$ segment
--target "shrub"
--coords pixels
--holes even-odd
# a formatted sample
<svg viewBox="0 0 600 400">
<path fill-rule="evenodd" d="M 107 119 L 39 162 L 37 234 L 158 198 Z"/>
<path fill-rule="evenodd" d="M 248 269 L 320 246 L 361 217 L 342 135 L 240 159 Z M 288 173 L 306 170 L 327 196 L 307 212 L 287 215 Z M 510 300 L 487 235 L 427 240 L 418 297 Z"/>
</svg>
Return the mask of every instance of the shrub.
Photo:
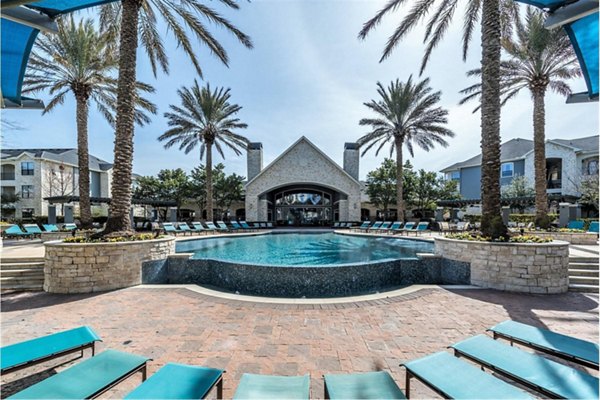
<svg viewBox="0 0 600 400">
<path fill-rule="evenodd" d="M 161 238 L 166 236 L 163 235 L 157 236 L 145 233 L 147 234 L 140 234 L 129 236 L 123 236 L 104 238 L 89 238 L 82 236 L 72 237 L 64 239 L 64 243 L 107 243 L 122 242 L 143 241 Z"/>
<path fill-rule="evenodd" d="M 541 237 L 533 235 L 526 235 L 512 236 L 507 238 L 502 236 L 498 238 L 498 240 L 493 241 L 490 237 L 486 237 L 479 234 L 461 233 L 457 233 L 446 236 L 453 239 L 464 240 L 480 242 L 498 242 L 521 243 L 547 243 L 552 242 L 552 239 L 547 237 Z"/>
<path fill-rule="evenodd" d="M 535 214 L 510 214 L 509 219 L 509 221 L 515 222 L 519 224 L 527 224 L 531 222 L 535 222 Z M 547 215 L 551 222 L 557 219 L 558 218 L 558 214 L 552 213 Z"/>
<path fill-rule="evenodd" d="M 467 214 L 465 214 L 463 218 L 463 219 L 471 224 L 480 223 L 481 221 L 481 215 Z"/>
</svg>

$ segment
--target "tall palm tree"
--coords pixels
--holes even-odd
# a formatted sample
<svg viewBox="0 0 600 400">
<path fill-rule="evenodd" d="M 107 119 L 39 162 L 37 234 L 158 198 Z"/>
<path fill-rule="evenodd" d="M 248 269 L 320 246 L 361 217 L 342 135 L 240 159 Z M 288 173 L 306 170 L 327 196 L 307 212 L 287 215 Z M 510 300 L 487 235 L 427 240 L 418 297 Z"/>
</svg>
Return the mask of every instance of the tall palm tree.
<svg viewBox="0 0 600 400">
<path fill-rule="evenodd" d="M 110 124 L 114 124 L 114 109 L 116 102 L 117 81 L 114 77 L 117 65 L 117 57 L 104 32 L 95 29 L 93 21 L 88 19 L 77 22 L 72 17 L 58 20 L 58 34 L 44 35 L 37 41 L 29 60 L 27 72 L 24 79 L 24 92 L 34 92 L 47 90 L 52 97 L 45 107 L 43 114 L 50 112 L 63 103 L 68 93 L 72 93 L 76 101 L 77 142 L 79 174 L 78 180 L 79 194 L 80 218 L 82 227 L 91 227 L 92 221 L 90 198 L 90 182 L 88 140 L 88 118 L 90 102 L 94 102 L 98 110 Z M 141 125 L 150 121 L 145 112 L 156 113 L 155 105 L 140 96 L 132 96 L 137 107 L 133 119 Z M 134 91 L 149 92 L 155 91 L 152 86 L 137 82 L 134 86 Z"/>
<path fill-rule="evenodd" d="M 233 132 L 233 130 L 247 128 L 247 124 L 240 122 L 239 118 L 233 117 L 243 108 L 239 105 L 230 103 L 230 89 L 218 88 L 212 91 L 209 84 L 201 88 L 196 80 L 191 88 L 182 87 L 178 92 L 181 102 L 181 106 L 170 105 L 170 111 L 164 114 L 171 128 L 159 137 L 158 141 L 165 141 L 164 147 L 169 148 L 176 144 L 187 154 L 200 145 L 200 160 L 206 157 L 206 185 L 207 207 L 207 219 L 212 221 L 213 215 L 212 150 L 213 146 L 224 159 L 223 147 L 228 147 L 237 155 L 241 155 L 243 150 L 247 149 L 248 139 Z"/>
<path fill-rule="evenodd" d="M 573 48 L 567 35 L 563 29 L 548 30 L 544 28 L 544 13 L 527 6 L 524 23 L 520 18 L 515 19 L 515 37 L 510 36 L 502 38 L 502 46 L 510 59 L 501 62 L 501 76 L 500 87 L 503 106 L 524 88 L 528 88 L 533 100 L 533 125 L 534 149 L 536 225 L 545 228 L 549 226 L 548 211 L 546 159 L 545 152 L 545 96 L 548 89 L 565 96 L 570 94 L 571 90 L 567 80 L 580 76 L 581 72 Z M 467 95 L 461 100 L 461 104 L 481 97 L 481 84 L 475 84 L 460 92 Z M 468 72 L 468 76 L 481 76 L 481 69 L 475 69 Z"/>
<path fill-rule="evenodd" d="M 103 10 L 102 24 L 111 24 L 119 33 L 119 69 L 116 124 L 114 154 L 115 165 L 113 171 L 113 177 L 121 184 L 112 186 L 112 198 L 109 218 L 104 231 L 104 235 L 126 233 L 130 232 L 129 210 L 131 206 L 132 188 L 133 137 L 134 133 L 133 113 L 134 109 L 130 94 L 136 78 L 138 38 L 144 47 L 154 73 L 159 65 L 164 72 L 168 72 L 168 59 L 157 26 L 159 17 L 162 17 L 168 28 L 174 35 L 178 45 L 187 53 L 200 77 L 202 72 L 188 33 L 193 33 L 197 41 L 207 47 L 223 64 L 228 65 L 228 56 L 226 50 L 210 32 L 199 17 L 225 29 L 236 37 L 245 47 L 252 48 L 252 43 L 249 37 L 240 31 L 227 20 L 215 11 L 198 0 L 123 0 Z M 233 9 L 239 9 L 238 0 L 219 0 L 226 6 Z"/>
<path fill-rule="evenodd" d="M 404 83 L 398 80 L 392 81 L 386 90 L 381 83 L 377 83 L 379 98 L 363 104 L 379 115 L 375 118 L 362 118 L 358 124 L 365 126 L 369 126 L 374 130 L 358 139 L 359 146 L 364 147 L 362 155 L 377 145 L 376 155 L 388 143 L 390 143 L 390 157 L 395 151 L 396 155 L 396 187 L 397 217 L 399 221 L 404 221 L 403 178 L 403 145 L 414 158 L 414 144 L 428 152 L 437 144 L 445 147 L 449 146 L 444 137 L 453 137 L 454 133 L 443 125 L 447 123 L 448 111 L 436 105 L 440 101 L 441 91 L 433 92 L 428 79 L 413 83 L 412 76 Z"/>
<path fill-rule="evenodd" d="M 502 35 L 510 31 L 510 22 L 514 15 L 517 6 L 513 0 L 467 0 L 465 4 L 463 31 L 463 59 L 466 59 L 470 42 L 477 23 L 481 18 L 482 68 L 481 144 L 482 152 L 482 189 L 482 232 L 486 235 L 496 238 L 505 234 L 506 228 L 501 221 L 500 166 L 500 100 L 499 75 L 501 50 L 500 41 Z M 415 2 L 388 40 L 380 61 L 386 59 L 405 36 L 427 15 L 431 15 L 426 27 L 425 36 L 426 48 L 421 67 L 422 74 L 433 50 L 443 38 L 459 5 L 459 0 L 423 0 Z M 405 4 L 407 0 L 391 0 L 372 18 L 365 23 L 358 37 L 364 39 L 382 20 L 386 15 L 392 13 Z"/>
</svg>

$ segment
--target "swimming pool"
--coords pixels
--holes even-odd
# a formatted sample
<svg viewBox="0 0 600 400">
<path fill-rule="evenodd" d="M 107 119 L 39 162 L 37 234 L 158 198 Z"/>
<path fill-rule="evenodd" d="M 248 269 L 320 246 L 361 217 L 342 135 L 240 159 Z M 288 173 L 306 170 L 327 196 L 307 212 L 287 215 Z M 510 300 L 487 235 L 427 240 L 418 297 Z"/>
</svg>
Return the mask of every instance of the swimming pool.
<svg viewBox="0 0 600 400">
<path fill-rule="evenodd" d="M 315 266 L 338 265 L 365 263 L 403 259 L 417 259 L 417 253 L 432 253 L 434 248 L 433 243 L 424 241 L 404 239 L 339 235 L 334 233 L 286 233 L 239 237 L 226 237 L 206 239 L 179 241 L 176 246 L 176 253 L 193 253 L 192 259 L 208 259 L 255 265 L 286 266 Z"/>
</svg>

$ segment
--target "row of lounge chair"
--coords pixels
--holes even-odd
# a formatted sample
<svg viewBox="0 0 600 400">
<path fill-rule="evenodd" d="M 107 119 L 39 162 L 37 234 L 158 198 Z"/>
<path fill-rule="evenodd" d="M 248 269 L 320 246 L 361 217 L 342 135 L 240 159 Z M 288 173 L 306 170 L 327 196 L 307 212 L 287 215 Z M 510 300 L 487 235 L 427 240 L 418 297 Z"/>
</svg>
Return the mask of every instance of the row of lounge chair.
<svg viewBox="0 0 600 400">
<path fill-rule="evenodd" d="M 414 233 L 417 234 L 427 232 L 429 231 L 429 222 L 406 222 L 406 224 L 399 222 L 377 221 L 372 224 L 367 221 L 357 228 L 358 231 L 371 233 L 406 234 Z"/>
<path fill-rule="evenodd" d="M 486 335 L 477 335 L 450 346 L 456 357 L 444 351 L 402 364 L 406 370 L 406 384 L 405 393 L 400 389 L 388 372 L 382 371 L 353 374 L 324 374 L 324 394 L 326 399 L 405 399 L 409 397 L 411 380 L 417 379 L 445 398 L 461 398 L 532 399 L 530 394 L 484 371 L 485 369 L 549 398 L 599 399 L 599 380 L 595 376 L 536 354 L 511 346 L 516 343 L 546 354 L 598 370 L 598 344 L 513 321 L 505 321 L 489 329 L 493 335 L 493 339 Z M 205 398 L 213 388 L 217 387 L 217 398 L 223 398 L 223 370 L 205 367 L 168 363 L 146 380 L 146 366 L 149 358 L 114 350 L 107 350 L 94 356 L 95 343 L 101 340 L 89 326 L 75 329 L 3 347 L 0 351 L 3 374 L 67 354 L 82 351 L 86 348 L 92 348 L 92 357 L 23 390 L 10 397 L 16 399 L 49 398 L 95 398 L 137 372 L 142 372 L 143 383 L 127 395 L 126 399 L 145 399 L 149 398 L 176 399 Z M 243 374 L 233 398 L 246 399 L 287 398 L 308 399 L 310 395 L 310 376 L 282 376 Z M 509 340 L 511 345 L 503 344 L 498 338 Z M 465 358 L 473 363 L 465 362 L 459 358 Z"/>
<path fill-rule="evenodd" d="M 222 221 L 218 221 L 214 223 L 211 221 L 207 221 L 203 223 L 195 221 L 190 223 L 184 222 L 171 223 L 173 222 L 163 222 L 161 225 L 165 233 L 177 235 L 179 234 L 188 235 L 199 233 L 205 234 L 212 233 L 245 232 L 249 232 L 261 229 L 273 229 L 273 224 L 269 222 L 261 222 L 249 223 L 245 221 L 230 221 L 229 225 Z"/>
<path fill-rule="evenodd" d="M 23 229 L 17 225 L 13 225 L 8 228 L 3 232 L 3 236 L 7 238 L 30 238 L 41 237 L 44 233 L 61 232 L 59 231 L 68 232 L 77 229 L 76 224 L 72 223 L 66 223 L 62 224 L 60 228 L 55 224 L 42 224 L 43 230 L 36 224 L 22 224 Z"/>
</svg>

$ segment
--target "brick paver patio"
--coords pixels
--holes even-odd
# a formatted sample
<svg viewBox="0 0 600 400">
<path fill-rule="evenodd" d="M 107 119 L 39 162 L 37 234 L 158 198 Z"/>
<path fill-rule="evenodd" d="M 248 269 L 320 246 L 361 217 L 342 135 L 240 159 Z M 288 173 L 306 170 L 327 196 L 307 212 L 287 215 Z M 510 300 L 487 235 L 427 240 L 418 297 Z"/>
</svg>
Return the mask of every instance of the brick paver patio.
<svg viewBox="0 0 600 400">
<path fill-rule="evenodd" d="M 184 289 L 132 289 L 89 295 L 53 295 L 42 293 L 15 293 L 2 296 L 1 330 L 3 345 L 82 325 L 91 325 L 104 340 L 98 349 L 113 348 L 152 357 L 149 369 L 150 374 L 167 362 L 180 362 L 226 369 L 224 397 L 231 397 L 243 372 L 286 375 L 311 373 L 311 396 L 318 399 L 323 396 L 322 374 L 382 370 L 389 371 L 403 390 L 405 375 L 399 363 L 445 349 L 449 344 L 479 333 L 498 322 L 509 319 L 544 327 L 592 341 L 598 339 L 598 296 L 572 293 L 549 296 L 522 295 L 486 290 L 458 290 L 428 289 L 391 299 L 335 305 L 290 305 L 251 303 L 210 297 Z M 54 361 L 1 377 L 4 397 L 65 367 L 52 368 L 60 362 Z M 108 394 L 112 397 L 121 396 L 140 383 L 140 375 L 130 378 Z M 412 397 L 435 397 L 434 393 L 416 382 L 411 392 Z"/>
</svg>

